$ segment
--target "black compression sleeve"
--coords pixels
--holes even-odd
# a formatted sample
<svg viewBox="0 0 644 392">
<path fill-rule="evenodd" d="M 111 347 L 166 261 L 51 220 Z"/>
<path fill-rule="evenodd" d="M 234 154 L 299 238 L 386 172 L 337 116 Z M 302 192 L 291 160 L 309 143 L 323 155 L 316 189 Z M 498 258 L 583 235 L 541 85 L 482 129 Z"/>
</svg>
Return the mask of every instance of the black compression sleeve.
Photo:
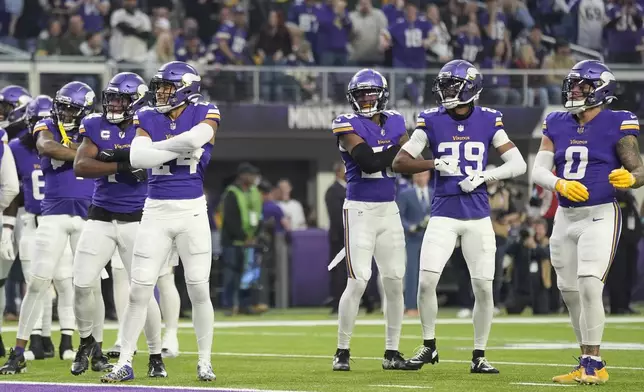
<svg viewBox="0 0 644 392">
<path fill-rule="evenodd" d="M 361 169 L 363 171 L 370 174 L 385 170 L 386 168 L 391 166 L 394 159 L 401 147 L 397 145 L 381 152 L 374 152 L 372 148 L 365 143 L 360 143 L 353 148 L 351 152 L 352 158 L 357 162 Z"/>
</svg>

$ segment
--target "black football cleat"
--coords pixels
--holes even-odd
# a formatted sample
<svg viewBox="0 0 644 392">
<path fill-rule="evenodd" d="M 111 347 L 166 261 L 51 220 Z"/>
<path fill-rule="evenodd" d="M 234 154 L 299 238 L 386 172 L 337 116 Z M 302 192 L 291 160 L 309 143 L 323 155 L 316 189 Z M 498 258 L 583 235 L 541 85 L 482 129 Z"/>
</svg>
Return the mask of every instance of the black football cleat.
<svg viewBox="0 0 644 392">
<path fill-rule="evenodd" d="M 407 362 L 399 351 L 393 350 L 386 350 L 384 356 L 382 364 L 382 368 L 385 370 L 418 370 L 415 368 L 410 368 L 407 366 Z"/>
<path fill-rule="evenodd" d="M 50 336 L 43 336 L 42 339 L 43 348 L 44 352 L 44 357 L 47 358 L 54 358 L 55 356 L 55 348 Z"/>
<path fill-rule="evenodd" d="M 479 357 L 472 360 L 471 365 L 470 373 L 485 374 L 498 374 L 499 370 L 493 367 L 488 361 L 485 357 Z"/>
<path fill-rule="evenodd" d="M 333 362 L 333 371 L 350 371 L 350 353 L 349 349 L 340 349 L 338 348 L 334 357 Z"/>
<path fill-rule="evenodd" d="M 164 378 L 168 376 L 165 366 L 161 358 L 150 358 L 148 365 L 148 377 L 153 378 Z"/>
<path fill-rule="evenodd" d="M 437 350 L 426 346 L 422 346 L 417 349 L 415 355 L 406 362 L 407 370 L 419 370 L 426 364 L 434 364 L 439 362 L 439 358 Z"/>
<path fill-rule="evenodd" d="M 75 355 L 73 348 L 72 341 L 72 335 L 61 334 L 61 340 L 59 346 L 59 356 L 61 360 L 67 360 L 72 359 L 69 357 Z"/>
<path fill-rule="evenodd" d="M 97 372 L 110 372 L 114 365 L 109 362 L 109 358 L 105 355 L 103 355 L 101 351 L 100 353 L 96 353 L 91 359 L 91 367 L 92 371 Z"/>
<path fill-rule="evenodd" d="M 4 365 L 0 367 L 0 374 L 5 375 L 9 375 L 18 374 L 26 372 L 26 362 L 24 354 L 17 354 L 13 348 L 11 348 L 9 353 L 9 357 L 7 361 Z"/>
<path fill-rule="evenodd" d="M 71 374 L 77 376 L 83 373 L 88 370 L 89 366 L 90 359 L 89 358 L 94 356 L 94 354 L 98 347 L 95 341 L 91 340 L 93 341 L 80 345 L 74 359 L 71 368 Z"/>
<path fill-rule="evenodd" d="M 31 334 L 29 340 L 29 345 L 28 350 L 31 351 L 35 360 L 41 360 L 45 359 L 45 354 L 42 336 L 39 334 Z"/>
</svg>

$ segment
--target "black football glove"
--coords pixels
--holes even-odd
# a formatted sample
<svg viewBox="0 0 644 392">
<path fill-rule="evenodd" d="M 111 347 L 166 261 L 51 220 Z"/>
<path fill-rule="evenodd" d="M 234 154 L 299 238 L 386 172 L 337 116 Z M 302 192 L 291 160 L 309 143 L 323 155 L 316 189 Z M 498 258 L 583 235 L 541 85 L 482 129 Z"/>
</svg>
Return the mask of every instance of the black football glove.
<svg viewBox="0 0 644 392">
<path fill-rule="evenodd" d="M 131 176 L 136 182 L 143 182 L 147 180 L 147 169 L 137 169 L 132 167 L 129 162 L 117 162 L 117 172 Z"/>
<path fill-rule="evenodd" d="M 104 162 L 129 162 L 130 158 L 130 150 L 125 150 L 117 149 L 119 150 L 110 149 L 105 150 L 101 150 L 97 156 L 97 160 Z"/>
</svg>

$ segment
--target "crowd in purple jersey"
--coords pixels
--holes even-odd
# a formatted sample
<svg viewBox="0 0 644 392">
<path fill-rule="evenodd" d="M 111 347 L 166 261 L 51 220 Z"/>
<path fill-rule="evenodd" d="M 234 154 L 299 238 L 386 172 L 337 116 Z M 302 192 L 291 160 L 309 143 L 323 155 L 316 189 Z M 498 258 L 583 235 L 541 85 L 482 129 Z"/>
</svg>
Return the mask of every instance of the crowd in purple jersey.
<svg viewBox="0 0 644 392">
<path fill-rule="evenodd" d="M 44 1 L 6 0 L 0 11 L 0 41 L 40 55 L 106 56 L 120 62 L 134 63 L 147 73 L 155 71 L 159 65 L 175 59 L 203 66 L 209 64 L 320 66 L 389 66 L 416 69 L 435 68 L 452 59 L 461 58 L 476 64 L 480 69 L 568 69 L 573 63 L 569 42 L 602 53 L 609 63 L 642 64 L 642 0 L 537 0 L 524 2 L 519 0 L 489 0 L 482 2 L 455 0 L 283 0 L 261 1 L 216 0 L 200 1 L 144 0 L 56 0 Z M 524 86 L 522 78 L 499 75 L 488 77 L 482 99 L 492 105 L 555 105 L 560 103 L 560 76 L 533 76 Z M 274 101 L 317 99 L 321 81 L 315 73 L 302 70 L 296 73 L 268 73 L 261 79 L 261 99 Z M 224 73 L 210 76 L 219 79 L 219 91 L 212 89 L 213 98 L 220 100 L 240 100 L 251 95 L 250 81 L 244 76 Z M 400 78 L 393 98 L 419 104 L 428 97 L 423 78 Z M 339 76 L 337 82 L 331 85 L 333 90 L 344 90 L 345 80 Z M 554 44 L 541 40 L 544 35 L 558 38 Z M 330 97 L 343 100 L 343 91 L 338 91 Z"/>
</svg>

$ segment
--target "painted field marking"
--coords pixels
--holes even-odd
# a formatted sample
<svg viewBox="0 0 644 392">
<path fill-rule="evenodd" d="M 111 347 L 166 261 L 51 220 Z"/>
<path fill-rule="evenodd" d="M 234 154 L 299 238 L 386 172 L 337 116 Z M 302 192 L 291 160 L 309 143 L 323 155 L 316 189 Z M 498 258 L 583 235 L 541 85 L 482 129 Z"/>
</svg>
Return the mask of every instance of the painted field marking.
<svg viewBox="0 0 644 392">
<path fill-rule="evenodd" d="M 510 385 L 534 386 L 553 387 L 574 387 L 578 385 L 574 384 L 565 384 L 547 383 L 543 383 L 523 382 L 518 382 L 514 383 L 510 383 Z"/>
<path fill-rule="evenodd" d="M 31 385 L 38 386 L 60 386 L 77 387 L 85 389 L 133 389 L 164 390 L 204 391 L 223 392 L 305 392 L 303 391 L 286 390 L 254 389 L 243 388 L 201 387 L 171 386 L 136 385 L 137 384 L 112 384 L 70 383 L 48 382 L 22 381 L 0 381 L 0 385 L 16 385 L 27 386 Z M 27 391 L 25 387 L 22 391 Z"/>
<path fill-rule="evenodd" d="M 430 389 L 434 387 L 430 386 L 422 386 L 402 385 L 397 385 L 379 384 L 376 384 L 372 385 L 368 385 L 369 387 L 390 388 L 411 389 Z"/>
</svg>

